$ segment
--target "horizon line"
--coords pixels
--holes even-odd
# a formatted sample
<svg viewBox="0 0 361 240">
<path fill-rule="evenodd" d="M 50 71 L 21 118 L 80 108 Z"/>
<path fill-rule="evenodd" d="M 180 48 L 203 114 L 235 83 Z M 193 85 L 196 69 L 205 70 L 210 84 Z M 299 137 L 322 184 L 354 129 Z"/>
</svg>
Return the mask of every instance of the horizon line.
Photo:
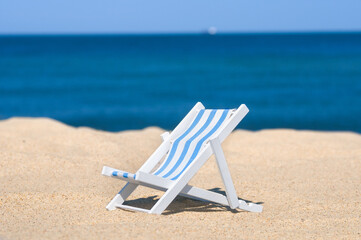
<svg viewBox="0 0 361 240">
<path fill-rule="evenodd" d="M 361 29 L 359 30 L 334 30 L 330 31 L 326 30 L 305 30 L 297 31 L 299 30 L 285 31 L 238 31 L 240 32 L 234 31 L 221 31 L 214 34 L 210 34 L 206 31 L 200 31 L 178 32 L 44 32 L 24 33 L 18 32 L 20 33 L 1 33 L 0 31 L 0 36 L 87 36 L 91 35 L 92 36 L 97 35 L 101 36 L 102 35 L 122 35 L 126 36 L 134 35 L 134 36 L 138 35 L 142 35 L 142 36 L 146 35 L 150 36 L 155 35 L 213 35 L 211 36 L 218 35 L 252 35 L 285 34 L 356 34 L 361 33 Z"/>
</svg>

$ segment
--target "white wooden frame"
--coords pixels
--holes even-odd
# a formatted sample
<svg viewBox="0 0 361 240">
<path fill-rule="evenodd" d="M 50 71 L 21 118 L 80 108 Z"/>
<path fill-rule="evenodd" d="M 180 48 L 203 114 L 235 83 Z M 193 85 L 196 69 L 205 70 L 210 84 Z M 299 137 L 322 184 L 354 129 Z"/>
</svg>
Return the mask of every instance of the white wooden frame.
<svg viewBox="0 0 361 240">
<path fill-rule="evenodd" d="M 171 141 L 177 137 L 189 125 L 196 115 L 199 110 L 204 109 L 204 107 L 201 103 L 197 103 L 175 129 L 170 133 L 166 132 L 162 134 L 163 142 L 136 173 L 135 178 L 131 177 L 124 178 L 122 174 L 112 174 L 115 172 L 123 173 L 123 171 L 104 166 L 101 174 L 127 181 L 127 183 L 106 207 L 109 210 L 113 210 L 117 207 L 130 210 L 157 214 L 161 214 L 178 195 L 200 200 L 212 202 L 227 206 L 233 209 L 237 208 L 248 211 L 255 212 L 262 212 L 263 206 L 252 203 L 248 204 L 244 201 L 238 199 L 221 145 L 224 140 L 233 130 L 249 111 L 246 105 L 242 104 L 225 123 L 221 128 L 218 135 L 209 141 L 205 148 L 199 154 L 185 171 L 175 180 L 170 180 L 150 174 L 153 169 L 167 153 L 171 146 Z M 219 170 L 226 189 L 226 196 L 221 194 L 188 185 L 188 183 L 191 179 L 210 157 L 214 152 Z M 123 204 L 127 197 L 140 185 L 164 191 L 165 193 L 150 210 L 129 206 Z"/>
</svg>

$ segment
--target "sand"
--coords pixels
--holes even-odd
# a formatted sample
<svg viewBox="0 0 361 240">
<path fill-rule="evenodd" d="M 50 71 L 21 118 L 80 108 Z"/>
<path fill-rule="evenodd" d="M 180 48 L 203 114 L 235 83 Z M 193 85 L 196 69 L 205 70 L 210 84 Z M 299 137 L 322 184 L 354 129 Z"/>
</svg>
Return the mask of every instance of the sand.
<svg viewBox="0 0 361 240">
<path fill-rule="evenodd" d="M 157 128 L 149 128 L 139 131 L 128 131 L 116 133 L 103 132 L 87 128 L 74 128 L 50 119 L 14 118 L 0 122 L 0 239 L 134 239 L 181 239 L 185 238 L 214 239 L 361 239 L 361 135 L 349 132 L 321 132 L 288 130 L 236 131 L 222 144 L 239 197 L 263 205 L 265 210 L 261 213 L 252 213 L 241 211 L 232 211 L 225 207 L 178 197 L 162 215 L 153 215 L 122 210 L 106 211 L 105 206 L 124 184 L 124 182 L 101 175 L 102 166 L 106 165 L 131 172 L 136 171 L 161 142 L 160 134 L 165 130 Z M 212 157 L 190 183 L 196 186 L 217 191 L 224 191 L 215 161 Z M 150 208 L 162 193 L 151 189 L 139 188 L 130 198 L 127 204 L 140 207 Z"/>
</svg>

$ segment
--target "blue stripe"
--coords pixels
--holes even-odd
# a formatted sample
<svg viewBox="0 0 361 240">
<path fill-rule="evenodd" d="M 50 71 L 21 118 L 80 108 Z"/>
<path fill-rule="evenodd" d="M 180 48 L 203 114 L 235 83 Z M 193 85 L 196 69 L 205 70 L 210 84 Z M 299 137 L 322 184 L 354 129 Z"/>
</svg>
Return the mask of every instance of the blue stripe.
<svg viewBox="0 0 361 240">
<path fill-rule="evenodd" d="M 112 174 L 113 176 L 117 176 L 117 171 L 113 171 Z"/>
<path fill-rule="evenodd" d="M 194 151 L 187 164 L 186 165 L 179 174 L 172 178 L 171 180 L 174 180 L 178 178 L 192 162 L 196 157 L 197 156 L 204 141 L 206 141 L 221 125 L 225 119 L 229 110 L 224 110 L 224 111 L 221 117 L 217 123 L 209 133 L 205 136 L 198 142 Z"/>
<path fill-rule="evenodd" d="M 169 165 L 176 152 L 179 142 L 191 132 L 196 125 L 197 125 L 204 113 L 204 111 L 203 109 L 199 111 L 199 112 L 195 119 L 191 125 L 187 130 L 187 131 L 183 133 L 180 137 L 175 140 L 172 146 L 171 152 L 170 152 L 166 161 L 162 167 L 155 173 L 153 174 L 158 175 Z"/>
<path fill-rule="evenodd" d="M 200 135 L 209 125 L 212 121 L 215 115 L 217 110 L 212 110 L 207 120 L 203 126 L 199 129 L 197 133 L 196 133 L 189 139 L 186 142 L 182 152 L 178 160 L 171 170 L 166 174 L 163 176 L 164 178 L 169 176 L 170 175 L 177 169 L 184 159 L 189 149 L 190 145 L 194 139 Z"/>
<path fill-rule="evenodd" d="M 128 173 L 123 173 L 123 177 L 126 178 L 128 178 Z"/>
</svg>

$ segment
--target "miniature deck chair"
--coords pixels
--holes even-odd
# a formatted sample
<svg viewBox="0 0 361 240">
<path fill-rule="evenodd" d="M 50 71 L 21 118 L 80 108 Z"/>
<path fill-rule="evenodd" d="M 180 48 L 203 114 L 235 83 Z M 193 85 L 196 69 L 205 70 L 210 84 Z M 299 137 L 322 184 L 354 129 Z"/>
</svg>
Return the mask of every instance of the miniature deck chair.
<svg viewBox="0 0 361 240">
<path fill-rule="evenodd" d="M 120 179 L 126 181 L 127 183 L 106 207 L 110 211 L 117 207 L 129 210 L 138 211 L 156 214 L 161 214 L 178 195 L 204 201 L 217 203 L 222 205 L 229 206 L 233 209 L 237 208 L 248 211 L 255 212 L 261 212 L 263 207 L 253 203 L 248 204 L 244 201 L 238 199 L 231 177 L 221 146 L 221 144 L 248 112 L 248 108 L 243 104 L 238 109 L 224 110 L 205 110 L 201 103 L 197 103 L 175 129 L 170 134 L 167 132 L 162 134 L 163 142 L 138 171 L 133 174 L 104 166 L 102 172 L 103 175 Z M 187 184 L 214 152 L 220 173 L 225 186 L 226 196 L 218 193 L 202 189 Z M 139 185 L 165 191 L 165 193 L 150 210 L 130 206 L 122 204 L 135 189 Z"/>
</svg>

